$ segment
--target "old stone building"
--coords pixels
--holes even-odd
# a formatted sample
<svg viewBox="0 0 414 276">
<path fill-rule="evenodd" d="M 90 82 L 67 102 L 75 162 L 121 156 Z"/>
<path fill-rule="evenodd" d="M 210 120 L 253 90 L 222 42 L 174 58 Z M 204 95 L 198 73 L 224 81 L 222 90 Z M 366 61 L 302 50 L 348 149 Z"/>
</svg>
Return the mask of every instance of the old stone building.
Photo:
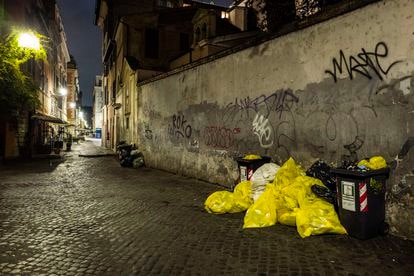
<svg viewBox="0 0 414 276">
<path fill-rule="evenodd" d="M 413 70 L 412 34 L 408 31 L 413 23 L 410 12 L 414 7 L 411 0 L 318 1 L 317 5 L 303 5 L 306 1 L 286 1 L 286 5 L 280 5 L 283 1 L 257 1 L 235 1 L 236 5 L 246 5 L 255 16 L 258 36 L 195 61 L 188 60 L 168 71 L 145 80 L 140 79 L 133 69 L 139 67 L 139 59 L 130 59 L 125 71 L 135 78 L 131 83 L 136 92 L 119 96 L 114 92 L 114 103 L 122 123 L 123 105 L 130 109 L 129 116 L 135 118 L 122 128 L 132 130 L 132 137 L 120 130 L 118 140 L 128 136 L 128 142 L 136 143 L 145 156 L 146 165 L 232 187 L 237 179 L 237 157 L 249 153 L 267 155 L 280 164 L 292 157 L 306 169 L 319 158 L 337 167 L 343 160 L 360 159 L 376 155 L 383 156 L 392 170 L 387 185 L 386 218 L 394 235 L 414 238 L 413 157 Z M 208 9 L 198 9 L 192 21 L 193 27 L 191 38 L 193 50 L 210 42 L 211 21 L 219 15 Z M 278 9 L 289 7 L 289 13 L 280 15 Z M 241 30 L 244 24 L 233 24 Z M 111 78 L 116 81 L 116 70 Z M 145 41 L 141 45 L 145 50 Z"/>
<path fill-rule="evenodd" d="M 79 73 L 76 61 L 72 55 L 70 56 L 70 60 L 67 64 L 67 88 L 68 92 L 67 99 L 67 121 L 68 123 L 67 128 L 67 132 L 73 136 L 77 136 L 76 130 L 79 124 L 79 112 L 81 105 L 80 93 L 79 78 Z"/>
<path fill-rule="evenodd" d="M 20 115 L 16 123 L 6 122 L 0 122 L 0 136 L 2 137 L 0 145 L 0 155 L 7 159 L 24 155 L 29 157 L 33 154 L 51 151 L 51 137 L 62 133 L 62 128 L 67 119 L 67 102 L 66 98 L 67 72 L 67 64 L 70 58 L 63 24 L 58 7 L 54 0 L 43 0 L 39 1 L 31 0 L 5 0 L 0 2 L 3 15 L 1 25 L 3 34 L 7 34 L 13 28 L 34 31 L 44 36 L 42 43 L 47 53 L 47 60 L 36 62 L 30 61 L 23 65 L 23 70 L 32 77 L 39 89 L 38 95 L 40 104 L 36 110 L 28 110 Z"/>
<path fill-rule="evenodd" d="M 96 138 L 101 138 L 102 136 L 102 123 L 103 119 L 102 115 L 102 110 L 104 106 L 104 96 L 102 86 L 102 76 L 100 75 L 95 77 L 94 84 L 93 95 L 93 99 L 92 126 L 92 130 Z"/>
</svg>

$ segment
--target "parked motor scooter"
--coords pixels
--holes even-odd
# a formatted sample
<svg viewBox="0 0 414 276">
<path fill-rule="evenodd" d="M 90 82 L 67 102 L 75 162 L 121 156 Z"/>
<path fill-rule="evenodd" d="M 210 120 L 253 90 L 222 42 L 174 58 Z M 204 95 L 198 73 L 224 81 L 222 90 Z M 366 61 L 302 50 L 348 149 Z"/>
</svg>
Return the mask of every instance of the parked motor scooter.
<svg viewBox="0 0 414 276">
<path fill-rule="evenodd" d="M 124 140 L 117 145 L 117 148 L 118 158 L 122 167 L 132 167 L 132 165 L 133 159 L 131 155 L 131 151 L 135 149 L 135 145 L 133 144 L 127 144 Z"/>
</svg>

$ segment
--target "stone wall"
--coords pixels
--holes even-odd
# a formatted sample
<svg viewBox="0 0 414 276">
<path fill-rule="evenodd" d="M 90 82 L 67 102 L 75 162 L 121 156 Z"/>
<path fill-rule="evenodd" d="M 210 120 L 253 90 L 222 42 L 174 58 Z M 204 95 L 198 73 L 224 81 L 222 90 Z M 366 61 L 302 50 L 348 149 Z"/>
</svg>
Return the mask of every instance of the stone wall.
<svg viewBox="0 0 414 276">
<path fill-rule="evenodd" d="M 412 31 L 414 2 L 410 0 L 387 0 L 371 4 L 353 12 L 212 61 L 142 85 L 138 87 L 138 128 L 139 140 L 135 141 L 144 152 L 147 165 L 229 186 L 233 186 L 237 178 L 237 157 L 247 153 L 253 153 L 271 156 L 274 161 L 281 163 L 291 156 L 306 168 L 319 158 L 334 164 L 348 157 L 363 158 L 378 154 L 384 156 L 393 169 L 387 187 L 387 217 L 393 233 L 414 239 L 414 153 L 412 149 L 414 136 L 414 36 Z"/>
</svg>

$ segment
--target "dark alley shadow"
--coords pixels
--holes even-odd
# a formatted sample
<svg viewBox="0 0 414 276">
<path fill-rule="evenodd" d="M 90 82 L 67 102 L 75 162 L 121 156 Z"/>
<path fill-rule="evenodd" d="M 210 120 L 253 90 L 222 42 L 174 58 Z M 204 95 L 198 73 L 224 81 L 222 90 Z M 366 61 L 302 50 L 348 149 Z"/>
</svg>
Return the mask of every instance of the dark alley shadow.
<svg viewBox="0 0 414 276">
<path fill-rule="evenodd" d="M 17 175 L 15 174 L 23 175 L 21 174 L 40 173 L 48 173 L 54 171 L 58 166 L 66 161 L 65 157 L 57 155 L 47 155 L 43 156 L 39 156 L 24 160 L 20 159 L 12 160 L 7 160 L 0 163 L 0 176 L 3 176 L 5 174 L 9 174 Z"/>
</svg>

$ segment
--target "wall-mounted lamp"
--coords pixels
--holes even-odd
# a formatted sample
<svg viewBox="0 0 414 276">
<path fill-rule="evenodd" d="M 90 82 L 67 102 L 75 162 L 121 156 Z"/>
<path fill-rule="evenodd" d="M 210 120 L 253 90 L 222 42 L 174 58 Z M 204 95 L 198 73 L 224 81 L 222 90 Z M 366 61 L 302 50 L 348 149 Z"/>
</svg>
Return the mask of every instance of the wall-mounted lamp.
<svg viewBox="0 0 414 276">
<path fill-rule="evenodd" d="M 68 92 L 68 90 L 66 88 L 62 87 L 60 87 L 59 90 L 59 94 L 62 96 L 66 96 Z"/>
<path fill-rule="evenodd" d="M 20 33 L 18 36 L 18 45 L 23 48 L 27 48 L 35 50 L 39 50 L 40 48 L 40 41 L 38 37 L 32 33 L 28 32 L 23 32 L 25 33 Z"/>
<path fill-rule="evenodd" d="M 69 107 L 73 109 L 76 108 L 76 103 L 74 102 L 70 102 L 69 105 Z"/>
</svg>

